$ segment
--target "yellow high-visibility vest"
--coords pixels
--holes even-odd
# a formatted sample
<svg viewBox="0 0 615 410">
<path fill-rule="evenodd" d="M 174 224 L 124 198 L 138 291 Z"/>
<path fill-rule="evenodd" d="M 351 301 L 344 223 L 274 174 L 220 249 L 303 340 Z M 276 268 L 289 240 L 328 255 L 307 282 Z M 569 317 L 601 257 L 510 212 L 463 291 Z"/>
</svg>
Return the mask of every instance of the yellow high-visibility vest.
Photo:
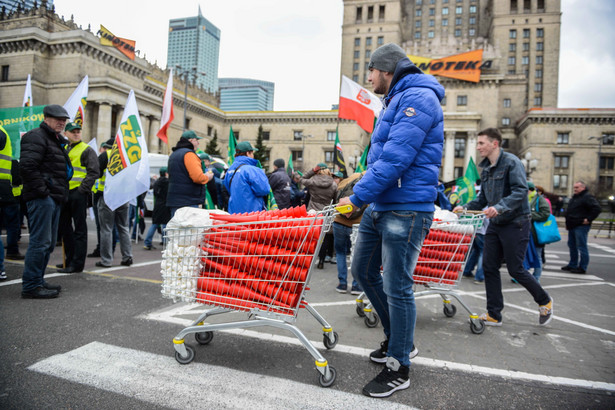
<svg viewBox="0 0 615 410">
<path fill-rule="evenodd" d="M 81 157 L 83 153 L 89 146 L 83 142 L 79 142 L 78 144 L 74 145 L 68 153 L 68 156 L 70 160 L 74 170 L 73 176 L 69 182 L 69 191 L 79 187 L 87 175 L 87 171 L 81 162 Z"/>
</svg>

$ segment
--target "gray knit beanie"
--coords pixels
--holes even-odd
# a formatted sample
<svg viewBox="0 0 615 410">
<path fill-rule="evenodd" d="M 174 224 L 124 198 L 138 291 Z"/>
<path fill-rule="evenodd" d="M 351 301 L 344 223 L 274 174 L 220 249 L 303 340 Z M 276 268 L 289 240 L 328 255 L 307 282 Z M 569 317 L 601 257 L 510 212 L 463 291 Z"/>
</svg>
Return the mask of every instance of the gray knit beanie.
<svg viewBox="0 0 615 410">
<path fill-rule="evenodd" d="M 403 59 L 408 57 L 402 48 L 396 44 L 392 43 L 388 43 L 378 48 L 372 53 L 370 62 L 368 68 L 371 69 L 373 68 L 385 72 L 395 72 L 396 64 Z"/>
</svg>

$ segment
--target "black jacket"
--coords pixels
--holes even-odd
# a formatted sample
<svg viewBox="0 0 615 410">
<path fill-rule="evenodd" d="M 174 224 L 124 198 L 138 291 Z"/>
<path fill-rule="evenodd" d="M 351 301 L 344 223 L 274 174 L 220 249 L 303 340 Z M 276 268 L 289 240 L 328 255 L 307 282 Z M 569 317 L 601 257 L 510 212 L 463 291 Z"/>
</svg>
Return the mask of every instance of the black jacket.
<svg viewBox="0 0 615 410">
<path fill-rule="evenodd" d="M 152 216 L 152 223 L 157 224 L 166 225 L 171 218 L 170 211 L 166 204 L 169 181 L 166 176 L 161 176 L 154 184 L 153 188 L 154 200 L 154 208 Z"/>
<path fill-rule="evenodd" d="M 279 209 L 283 209 L 291 207 L 291 198 L 290 179 L 286 172 L 283 168 L 279 168 L 268 176 L 269 181 L 274 197 Z"/>
<path fill-rule="evenodd" d="M 69 189 L 69 181 L 73 173 L 72 165 L 63 146 L 68 142 L 61 135 L 57 135 L 44 121 L 39 127 L 28 132 L 22 137 L 21 142 L 20 172 L 23 182 L 23 200 L 28 201 L 49 196 L 59 205 L 67 201 Z"/>
<path fill-rule="evenodd" d="M 566 229 L 569 230 L 579 226 L 583 224 L 583 220 L 586 219 L 590 222 L 590 227 L 592 221 L 598 217 L 601 211 L 601 208 L 597 200 L 586 189 L 578 194 L 573 195 L 568 204 L 565 220 L 566 222 Z"/>
</svg>

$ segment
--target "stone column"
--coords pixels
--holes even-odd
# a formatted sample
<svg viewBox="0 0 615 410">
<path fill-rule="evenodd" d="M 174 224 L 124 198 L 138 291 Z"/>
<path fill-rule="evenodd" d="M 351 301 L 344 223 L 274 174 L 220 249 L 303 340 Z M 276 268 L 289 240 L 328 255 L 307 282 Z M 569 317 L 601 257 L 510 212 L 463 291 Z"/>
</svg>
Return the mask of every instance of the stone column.
<svg viewBox="0 0 615 410">
<path fill-rule="evenodd" d="M 151 152 L 158 153 L 159 147 L 159 137 L 156 135 L 160 128 L 160 119 L 155 117 L 151 117 L 151 126 L 148 143 L 149 151 Z"/>
<path fill-rule="evenodd" d="M 466 149 L 464 159 L 464 175 L 468 165 L 471 157 L 476 165 L 478 165 L 479 160 L 476 153 L 477 137 L 476 132 L 472 131 L 468 132 L 466 142 Z"/>
<path fill-rule="evenodd" d="M 446 131 L 445 134 L 445 145 L 443 163 L 443 168 L 442 181 L 447 182 L 453 180 L 454 176 L 455 145 L 455 131 Z"/>
<path fill-rule="evenodd" d="M 112 108 L 110 103 L 106 102 L 100 102 L 98 108 L 98 121 L 96 131 L 97 129 L 96 135 L 99 145 L 103 142 L 107 140 L 112 137 L 113 133 L 111 129 L 111 124 Z"/>
</svg>

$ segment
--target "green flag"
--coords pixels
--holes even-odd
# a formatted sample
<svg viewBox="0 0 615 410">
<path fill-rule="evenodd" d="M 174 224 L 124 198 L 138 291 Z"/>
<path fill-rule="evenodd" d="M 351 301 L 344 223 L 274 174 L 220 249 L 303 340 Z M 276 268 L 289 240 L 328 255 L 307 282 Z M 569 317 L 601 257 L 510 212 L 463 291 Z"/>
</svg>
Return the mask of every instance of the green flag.
<svg viewBox="0 0 615 410">
<path fill-rule="evenodd" d="M 215 209 L 215 206 L 212 199 L 208 189 L 206 187 L 205 191 L 206 191 L 205 205 L 205 209 Z"/>
<path fill-rule="evenodd" d="M 278 210 L 279 208 L 276 201 L 272 191 L 270 187 L 269 195 L 268 193 L 267 198 L 267 202 L 266 206 L 268 210 Z M 257 164 L 259 168 L 263 169 L 262 164 L 257 159 Z"/>
<path fill-rule="evenodd" d="M 291 176 L 295 172 L 292 160 L 293 156 L 291 151 L 288 162 L 286 170 L 288 175 Z"/>
<path fill-rule="evenodd" d="M 367 166 L 367 156 L 369 151 L 370 145 L 368 145 L 363 152 L 363 153 L 356 167 L 355 172 L 356 173 L 360 173 L 366 170 Z"/>
<path fill-rule="evenodd" d="M 41 105 L 42 106 L 34 106 L 7 108 L 0 109 L 0 123 L 8 134 L 11 140 L 13 159 L 20 159 L 20 148 L 21 136 L 27 132 L 38 127 L 44 119 L 43 110 L 45 106 Z"/>
<path fill-rule="evenodd" d="M 475 183 L 480 179 L 480 175 L 478 171 L 475 163 L 472 157 L 471 157 L 467 168 L 464 176 Z"/>
<path fill-rule="evenodd" d="M 464 177 L 456 180 L 457 189 L 457 193 L 459 200 L 459 204 L 465 204 L 471 201 L 476 197 L 475 184 L 479 178 L 479 174 L 476 166 L 472 158 L 470 158 Z"/>
<path fill-rule="evenodd" d="M 227 162 L 229 166 L 233 165 L 236 147 L 236 142 L 233 131 L 231 125 L 229 134 L 228 151 L 228 158 Z"/>
<path fill-rule="evenodd" d="M 338 165 L 339 171 L 343 173 L 343 178 L 347 178 L 347 173 L 346 166 L 343 155 L 342 148 L 340 143 L 339 138 L 338 128 L 336 128 L 336 136 L 334 150 L 334 165 Z"/>
</svg>

